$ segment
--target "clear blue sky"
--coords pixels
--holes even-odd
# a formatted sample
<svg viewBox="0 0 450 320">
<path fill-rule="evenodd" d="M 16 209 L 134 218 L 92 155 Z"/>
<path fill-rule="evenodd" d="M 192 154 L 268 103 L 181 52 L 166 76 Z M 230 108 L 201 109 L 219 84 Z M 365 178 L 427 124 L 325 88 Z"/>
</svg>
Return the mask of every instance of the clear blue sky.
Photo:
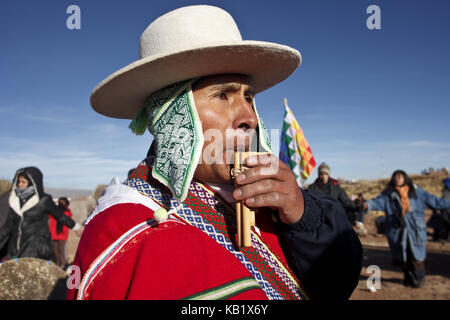
<svg viewBox="0 0 450 320">
<path fill-rule="evenodd" d="M 168 11 L 188 4 L 207 4 L 218 5 L 231 13 L 239 26 L 244 39 L 270 41 L 289 45 L 299 50 L 303 57 L 303 64 L 288 80 L 256 96 L 257 106 L 268 128 L 281 128 L 283 115 L 283 97 L 287 97 L 289 104 L 305 134 L 318 164 L 325 160 L 331 167 L 331 176 L 349 179 L 369 179 L 389 176 L 398 167 L 415 174 L 428 167 L 450 167 L 450 18 L 450 2 L 434 0 L 404 1 L 327 0 L 271 1 L 236 0 L 218 1 L 134 1 L 15 1 L 7 0 L 0 7 L 0 178 L 11 180 L 16 169 L 25 166 L 37 166 L 44 172 L 44 182 L 47 186 L 73 188 L 94 188 L 97 184 L 106 183 L 115 175 L 124 180 L 127 171 L 144 158 L 152 138 L 148 132 L 142 137 L 134 136 L 127 128 L 129 121 L 107 118 L 96 113 L 90 108 L 89 95 L 96 84 L 115 71 L 137 59 L 140 34 L 151 21 Z M 381 10 L 381 30 L 369 30 L 366 26 L 367 6 L 377 4 Z M 67 6 L 75 4 L 81 8 L 81 30 L 67 30 Z M 307 182 L 312 182 L 318 174 L 314 173 Z"/>
</svg>

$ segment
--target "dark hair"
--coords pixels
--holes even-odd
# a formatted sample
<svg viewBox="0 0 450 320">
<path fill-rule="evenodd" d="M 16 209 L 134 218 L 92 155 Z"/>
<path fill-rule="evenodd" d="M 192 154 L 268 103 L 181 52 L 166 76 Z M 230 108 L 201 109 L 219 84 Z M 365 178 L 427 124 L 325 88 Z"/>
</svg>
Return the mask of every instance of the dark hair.
<svg viewBox="0 0 450 320">
<path fill-rule="evenodd" d="M 17 176 L 17 180 L 21 177 L 27 180 L 28 181 L 28 185 L 32 185 L 32 183 L 29 177 L 28 176 L 25 172 L 20 172 Z"/>
<path fill-rule="evenodd" d="M 67 206 L 71 203 L 70 202 L 67 197 L 60 197 L 58 200 L 58 204 L 59 202 L 59 201 L 63 200 L 66 206 Z"/>
<path fill-rule="evenodd" d="M 416 194 L 414 185 L 411 179 L 404 170 L 397 170 L 393 172 L 393 173 L 386 189 L 385 188 L 385 192 L 392 193 L 392 192 L 396 192 L 396 188 L 395 175 L 399 173 L 403 175 L 405 180 L 405 185 L 406 183 L 409 187 L 408 197 L 412 198 L 416 198 Z"/>
</svg>

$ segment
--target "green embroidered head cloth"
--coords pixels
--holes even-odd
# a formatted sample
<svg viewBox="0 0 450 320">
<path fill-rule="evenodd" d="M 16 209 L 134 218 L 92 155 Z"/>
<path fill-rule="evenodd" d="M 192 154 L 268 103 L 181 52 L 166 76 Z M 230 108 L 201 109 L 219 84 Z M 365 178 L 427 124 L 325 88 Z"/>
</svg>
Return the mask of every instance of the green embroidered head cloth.
<svg viewBox="0 0 450 320">
<path fill-rule="evenodd" d="M 130 129 L 137 134 L 143 134 L 147 126 L 156 143 L 156 157 L 152 169 L 152 176 L 170 189 L 172 193 L 178 200 L 182 201 L 186 198 L 188 189 L 201 156 L 204 140 L 201 122 L 196 108 L 191 85 L 198 79 L 192 79 L 170 85 L 153 93 L 147 98 L 145 106 L 130 124 Z M 265 126 L 256 109 L 254 102 L 253 107 L 258 120 L 258 150 L 268 152 L 272 152 L 269 138 Z"/>
</svg>

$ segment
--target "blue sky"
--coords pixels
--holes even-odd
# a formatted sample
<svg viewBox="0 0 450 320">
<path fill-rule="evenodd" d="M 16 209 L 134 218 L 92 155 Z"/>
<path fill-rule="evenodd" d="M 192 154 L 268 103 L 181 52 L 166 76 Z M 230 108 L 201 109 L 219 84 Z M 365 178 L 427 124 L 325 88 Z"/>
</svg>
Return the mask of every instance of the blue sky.
<svg viewBox="0 0 450 320">
<path fill-rule="evenodd" d="M 276 42 L 294 47 L 302 53 L 303 64 L 289 79 L 256 96 L 257 107 L 269 129 L 281 127 L 283 116 L 283 97 L 287 97 L 289 104 L 305 134 L 318 164 L 325 160 L 331 167 L 331 176 L 349 179 L 371 179 L 389 176 L 396 169 L 401 168 L 410 173 L 418 173 L 427 167 L 450 167 L 450 46 L 448 34 L 450 30 L 450 1 L 374 1 L 355 0 L 331 1 L 248 1 L 147 1 L 3 1 L 0 10 L 0 178 L 10 180 L 19 167 L 34 165 L 42 169 L 46 186 L 93 189 L 97 184 L 106 183 L 114 176 L 124 179 L 127 171 L 144 158 L 152 138 L 149 133 L 137 138 L 127 128 L 129 121 L 108 118 L 94 112 L 89 105 L 89 93 L 102 79 L 138 58 L 139 37 L 150 22 L 164 13 L 181 6 L 193 4 L 210 4 L 222 7 L 235 18 L 244 39 Z M 81 30 L 69 30 L 66 26 L 67 6 L 77 4 L 81 10 Z M 381 8 L 381 30 L 368 30 L 366 8 L 373 3 Z M 318 176 L 315 172 L 306 182 L 311 182 Z"/>
</svg>

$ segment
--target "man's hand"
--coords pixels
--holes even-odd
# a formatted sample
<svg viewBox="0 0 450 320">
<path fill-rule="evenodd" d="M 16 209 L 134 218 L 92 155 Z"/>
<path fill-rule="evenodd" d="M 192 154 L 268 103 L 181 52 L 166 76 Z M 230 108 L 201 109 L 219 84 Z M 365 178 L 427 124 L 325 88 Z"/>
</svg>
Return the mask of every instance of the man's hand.
<svg viewBox="0 0 450 320">
<path fill-rule="evenodd" d="M 82 233 L 83 233 L 84 227 L 81 227 L 81 228 L 74 231 L 77 236 L 80 237 L 81 237 Z"/>
<path fill-rule="evenodd" d="M 248 157 L 245 162 L 245 166 L 249 168 L 237 176 L 235 180 L 239 187 L 233 193 L 234 199 L 238 201 L 244 201 L 249 208 L 254 208 L 269 207 L 275 210 L 278 210 L 281 221 L 286 224 L 291 224 L 296 222 L 302 217 L 304 210 L 304 202 L 303 195 L 291 170 L 288 166 L 273 155 L 260 155 Z"/>
</svg>

